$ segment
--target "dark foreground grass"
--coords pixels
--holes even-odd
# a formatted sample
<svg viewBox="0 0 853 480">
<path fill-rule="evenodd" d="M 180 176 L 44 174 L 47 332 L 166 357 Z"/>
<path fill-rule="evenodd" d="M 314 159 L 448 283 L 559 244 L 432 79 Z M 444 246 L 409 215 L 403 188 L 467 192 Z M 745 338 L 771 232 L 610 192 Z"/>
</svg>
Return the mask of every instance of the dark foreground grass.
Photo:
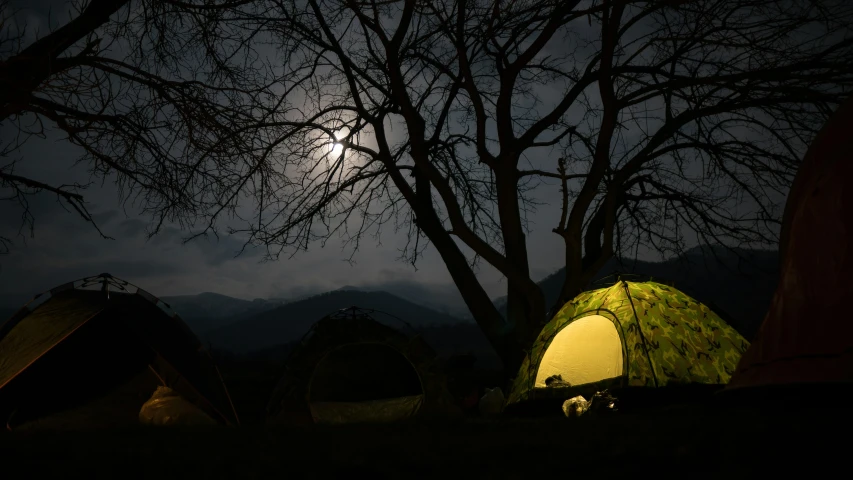
<svg viewBox="0 0 853 480">
<path fill-rule="evenodd" d="M 255 427 L 209 429 L 136 429 L 130 430 L 5 432 L 0 434 L 0 478 L 152 478 L 216 479 L 295 478 L 437 478 L 448 479 L 531 478 L 546 475 L 552 478 L 590 478 L 585 475 L 626 478 L 766 478 L 770 474 L 808 473 L 808 479 L 825 470 L 848 476 L 850 467 L 848 406 L 811 408 L 792 399 L 790 408 L 774 409 L 721 407 L 716 405 L 693 405 L 646 412 L 570 420 L 562 418 L 447 421 L 433 420 L 393 425 L 278 429 Z"/>
</svg>

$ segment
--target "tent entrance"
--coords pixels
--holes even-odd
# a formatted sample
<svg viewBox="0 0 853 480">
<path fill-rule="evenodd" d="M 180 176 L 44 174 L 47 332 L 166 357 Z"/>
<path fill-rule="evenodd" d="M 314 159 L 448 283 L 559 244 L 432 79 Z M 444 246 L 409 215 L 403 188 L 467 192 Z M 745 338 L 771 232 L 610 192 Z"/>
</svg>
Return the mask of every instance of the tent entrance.
<svg viewBox="0 0 853 480">
<path fill-rule="evenodd" d="M 622 376 L 624 369 L 624 353 L 621 339 L 613 321 L 603 315 L 588 315 L 570 322 L 555 335 L 540 361 L 535 381 L 535 387 L 546 387 L 546 379 L 555 375 L 560 375 L 562 380 L 574 386 L 587 384 Z"/>
<path fill-rule="evenodd" d="M 36 361 L 32 366 L 11 381 L 4 389 L 5 402 L 0 409 L 15 425 L 36 421 L 53 426 L 96 426 L 135 425 L 138 421 L 138 411 L 159 383 L 156 375 L 148 367 L 156 354 L 137 339 L 118 321 L 105 315 L 100 315 L 87 323 Z"/>
<path fill-rule="evenodd" d="M 419 375 L 407 358 L 392 347 L 379 343 L 362 343 L 342 346 L 331 351 L 316 365 L 309 387 L 308 399 L 314 422 L 325 423 L 381 422 L 403 419 L 416 414 L 423 404 L 423 389 Z"/>
</svg>

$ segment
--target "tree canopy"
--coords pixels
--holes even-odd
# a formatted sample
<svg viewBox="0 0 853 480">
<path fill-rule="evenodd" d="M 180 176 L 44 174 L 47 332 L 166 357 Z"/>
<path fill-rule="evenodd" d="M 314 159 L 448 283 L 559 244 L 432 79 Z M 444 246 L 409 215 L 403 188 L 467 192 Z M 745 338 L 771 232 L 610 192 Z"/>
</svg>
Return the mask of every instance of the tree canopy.
<svg viewBox="0 0 853 480">
<path fill-rule="evenodd" d="M 638 1 L 338 1 L 306 0 L 268 2 L 277 19 L 269 24 L 287 57 L 280 78 L 290 97 L 270 118 L 284 152 L 270 153 L 282 170 L 302 171 L 299 184 L 276 189 L 273 175 L 258 202 L 257 220 L 246 229 L 253 239 L 267 245 L 306 247 L 309 241 L 345 228 L 353 240 L 393 219 L 410 229 L 413 239 L 426 238 L 441 255 L 474 316 L 506 358 L 530 340 L 546 317 L 543 295 L 529 274 L 525 213 L 536 201 L 531 192 L 539 179 L 557 179 L 564 193 L 560 216 L 554 219 L 554 231 L 564 239 L 567 274 L 562 300 L 569 300 L 613 255 L 628 255 L 641 244 L 663 252 L 679 252 L 693 234 L 698 242 L 743 246 L 774 244 L 786 192 L 809 140 L 851 89 L 851 6 L 840 2 L 726 0 L 686 2 Z M 481 287 L 460 244 L 508 278 L 508 318 L 504 322 Z M 342 151 L 333 156 L 322 150 L 340 130 Z M 524 339 L 507 347 L 507 337 Z"/>
<path fill-rule="evenodd" d="M 257 123 L 250 105 L 265 89 L 255 67 L 256 57 L 243 36 L 229 29 L 229 22 L 239 10 L 253 3 L 247 0 L 196 1 L 164 0 L 72 0 L 70 21 L 25 45 L 27 30 L 8 0 L 0 0 L 0 124 L 5 132 L 0 143 L 0 203 L 12 202 L 22 209 L 23 226 L 32 229 L 34 219 L 29 210 L 28 196 L 39 193 L 51 193 L 97 228 L 83 193 L 90 183 L 49 184 L 33 176 L 18 174 L 18 167 L 29 160 L 16 156 L 23 144 L 52 130 L 62 132 L 69 142 L 81 148 L 80 169 L 88 168 L 96 180 L 114 180 L 120 189 L 121 200 L 133 200 L 156 220 L 154 232 L 167 221 L 189 223 L 206 214 L 204 194 L 216 194 L 233 180 L 229 175 L 251 147 L 251 140 L 243 132 L 249 123 Z M 0 247 L 8 247 L 10 239 L 2 238 Z"/>
<path fill-rule="evenodd" d="M 250 201 L 245 227 L 229 230 L 267 247 L 271 259 L 341 233 L 357 247 L 367 233 L 377 234 L 388 224 L 408 230 L 412 246 L 403 254 L 414 263 L 426 242 L 438 251 L 476 320 L 511 371 L 547 316 L 544 296 L 530 275 L 527 212 L 536 207 L 539 188 L 560 188 L 563 197 L 551 227 L 563 240 L 566 270 L 562 301 L 577 294 L 610 257 L 634 255 L 640 245 L 664 253 L 679 252 L 690 242 L 736 246 L 774 245 L 785 195 L 807 146 L 829 115 L 853 90 L 853 5 L 843 1 L 785 0 L 508 0 L 260 0 L 237 2 L 187 2 L 141 2 L 142 8 L 115 15 L 103 28 L 118 38 L 132 16 L 152 22 L 131 63 L 93 56 L 84 44 L 67 71 L 94 71 L 142 89 L 133 107 L 118 116 L 105 101 L 85 110 L 55 101 L 33 100 L 28 110 L 59 124 L 103 172 L 115 171 L 143 197 L 155 219 L 205 219 L 203 230 L 217 230 L 217 220 Z M 479 282 L 473 265 L 485 261 L 507 278 L 507 318 L 502 317 Z M 165 68 L 175 77 L 201 73 L 204 80 L 171 81 L 156 74 Z M 108 83 L 91 76 L 92 88 Z"/>
</svg>

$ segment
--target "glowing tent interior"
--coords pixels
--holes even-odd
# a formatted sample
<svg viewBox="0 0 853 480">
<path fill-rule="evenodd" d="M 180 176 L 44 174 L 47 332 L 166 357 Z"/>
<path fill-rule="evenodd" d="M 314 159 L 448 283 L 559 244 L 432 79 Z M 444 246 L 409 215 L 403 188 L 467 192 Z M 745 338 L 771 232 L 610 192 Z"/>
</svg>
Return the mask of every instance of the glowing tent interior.
<svg viewBox="0 0 853 480">
<path fill-rule="evenodd" d="M 531 400 L 560 397 L 572 394 L 591 394 L 600 389 L 619 387 L 660 387 L 676 384 L 702 384 L 722 386 L 727 383 L 748 343 L 745 339 L 707 307 L 673 287 L 654 282 L 628 282 L 621 279 L 612 286 L 583 293 L 565 305 L 543 329 L 529 352 L 513 382 L 507 401 L 508 407 Z"/>
</svg>

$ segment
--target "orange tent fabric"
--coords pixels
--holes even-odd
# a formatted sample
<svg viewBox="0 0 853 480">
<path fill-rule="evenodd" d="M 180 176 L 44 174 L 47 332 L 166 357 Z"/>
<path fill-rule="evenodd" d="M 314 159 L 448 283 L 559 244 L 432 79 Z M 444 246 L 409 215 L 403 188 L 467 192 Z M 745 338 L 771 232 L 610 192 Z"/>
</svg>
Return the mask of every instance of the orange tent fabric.
<svg viewBox="0 0 853 480">
<path fill-rule="evenodd" d="M 742 357 L 727 389 L 763 386 L 847 382 L 853 381 L 853 273 L 853 127 L 853 96 L 832 116 L 814 140 L 795 179 L 786 205 L 780 242 L 781 265 L 779 283 L 772 304 L 755 341 Z"/>
</svg>

